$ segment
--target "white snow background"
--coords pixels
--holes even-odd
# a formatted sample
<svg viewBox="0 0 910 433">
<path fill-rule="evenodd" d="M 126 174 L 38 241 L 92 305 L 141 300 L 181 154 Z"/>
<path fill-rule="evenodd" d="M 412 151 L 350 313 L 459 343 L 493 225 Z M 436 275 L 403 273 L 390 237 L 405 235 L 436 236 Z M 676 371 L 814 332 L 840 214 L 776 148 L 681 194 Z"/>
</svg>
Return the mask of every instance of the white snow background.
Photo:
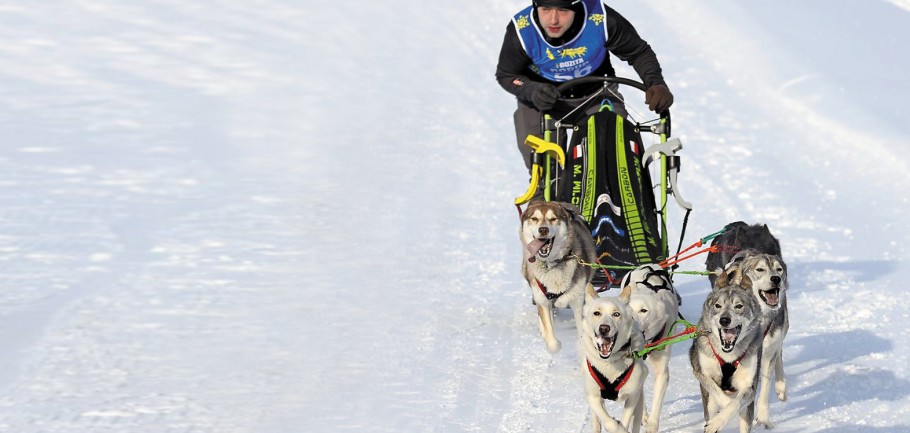
<svg viewBox="0 0 910 433">
<path fill-rule="evenodd" d="M 513 100 L 492 77 L 506 23 L 524 1 L 457 2 L 403 0 L 328 2 L 303 1 L 48 0 L 0 4 L 0 264 L 0 432 L 126 432 L 588 432 L 570 313 L 560 312 L 555 323 L 564 349 L 551 356 L 537 334 L 536 313 L 519 272 L 521 249 L 512 199 L 526 189 L 527 176 L 513 143 Z M 907 43 L 910 39 L 910 7 L 901 0 L 709 1 L 616 0 L 612 5 L 636 25 L 658 54 L 675 97 L 673 134 L 684 142 L 680 188 L 694 205 L 686 245 L 737 220 L 766 223 L 780 240 L 789 268 L 791 329 L 783 352 L 791 399 L 770 406 L 779 432 L 910 432 L 910 317 L 907 300 L 910 132 Z M 701 402 L 683 342 L 674 348 L 662 431 L 701 431 Z M 704 277 L 679 275 L 683 315 L 696 321 L 709 285 Z M 682 213 L 672 210 L 671 236 L 678 237 Z M 683 269 L 703 270 L 702 256 L 684 263 Z"/>
</svg>

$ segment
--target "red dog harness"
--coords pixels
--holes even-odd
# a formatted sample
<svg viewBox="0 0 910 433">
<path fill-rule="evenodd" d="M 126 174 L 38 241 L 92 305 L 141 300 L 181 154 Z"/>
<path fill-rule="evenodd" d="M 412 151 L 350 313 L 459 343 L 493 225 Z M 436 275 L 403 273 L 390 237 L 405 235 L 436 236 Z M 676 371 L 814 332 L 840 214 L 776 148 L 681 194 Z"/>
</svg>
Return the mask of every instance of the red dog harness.
<svg viewBox="0 0 910 433">
<path fill-rule="evenodd" d="M 549 301 L 554 301 L 564 294 L 567 292 L 563 292 L 558 294 L 548 292 L 547 288 L 538 280 L 535 278 L 537 285 L 541 291 L 546 297 Z"/>
<path fill-rule="evenodd" d="M 632 363 L 623 374 L 622 374 L 614 381 L 610 381 L 600 372 L 591 365 L 590 361 L 586 359 L 588 369 L 591 375 L 600 388 L 602 399 L 607 399 L 613 401 L 617 400 L 619 391 L 625 384 L 630 377 L 634 369 L 635 364 L 634 360 Z"/>
<path fill-rule="evenodd" d="M 710 342 L 709 341 L 709 346 L 712 350 L 712 352 L 720 364 L 722 372 L 722 378 L 720 387 L 723 391 L 734 392 L 738 391 L 732 385 L 732 377 L 746 353 L 745 351 L 738 359 L 731 363 L 726 362 L 719 356 Z"/>
</svg>

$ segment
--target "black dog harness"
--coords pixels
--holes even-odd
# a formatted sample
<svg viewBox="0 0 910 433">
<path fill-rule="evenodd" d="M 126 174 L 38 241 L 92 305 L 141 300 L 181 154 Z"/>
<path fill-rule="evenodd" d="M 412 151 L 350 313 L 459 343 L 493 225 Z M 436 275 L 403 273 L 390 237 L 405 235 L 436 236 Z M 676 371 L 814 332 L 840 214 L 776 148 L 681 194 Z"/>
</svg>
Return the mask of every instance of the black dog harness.
<svg viewBox="0 0 910 433">
<path fill-rule="evenodd" d="M 677 292 L 672 287 L 670 284 L 671 279 L 670 274 L 666 269 L 655 270 L 648 267 L 649 271 L 645 276 L 644 281 L 637 282 L 637 284 L 641 284 L 656 293 L 658 293 L 662 290 L 668 290 L 676 295 L 679 303 L 681 306 L 681 298 Z M 653 284 L 648 281 L 652 276 L 656 276 L 661 280 L 661 284 Z M 630 273 L 626 275 L 632 274 Z"/>
<path fill-rule="evenodd" d="M 632 363 L 623 373 L 619 375 L 615 381 L 608 380 L 602 373 L 592 366 L 589 360 L 586 360 L 589 372 L 599 387 L 600 389 L 601 398 L 613 401 L 616 401 L 620 390 L 631 376 L 634 369 L 635 364 L 634 360 Z"/>
<path fill-rule="evenodd" d="M 667 290 L 674 291 L 667 283 L 670 279 L 670 273 L 664 269 L 660 270 L 652 270 L 648 272 L 644 280 L 638 283 L 644 285 L 656 293 L 657 293 L 661 290 Z M 652 284 L 648 281 L 651 276 L 657 276 L 661 279 L 662 283 L 658 285 Z"/>
</svg>

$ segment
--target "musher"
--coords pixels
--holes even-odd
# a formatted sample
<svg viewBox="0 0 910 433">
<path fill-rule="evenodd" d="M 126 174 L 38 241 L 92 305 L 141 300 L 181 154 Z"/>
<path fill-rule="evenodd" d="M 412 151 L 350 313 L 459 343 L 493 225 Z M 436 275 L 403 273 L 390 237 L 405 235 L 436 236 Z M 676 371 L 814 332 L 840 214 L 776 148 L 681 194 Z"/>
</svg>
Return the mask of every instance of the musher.
<svg viewBox="0 0 910 433">
<path fill-rule="evenodd" d="M 518 146 L 527 167 L 531 168 L 529 149 L 523 144 L 526 136 L 531 133 L 541 138 L 540 119 L 542 111 L 560 118 L 582 103 L 592 94 L 602 88 L 602 84 L 575 87 L 572 94 L 560 100 L 556 87 L 559 83 L 586 76 L 616 76 L 609 58 L 609 52 L 632 66 L 646 87 L 645 102 L 653 112 L 661 113 L 673 104 L 673 96 L 665 82 L 656 55 L 647 42 L 640 37 L 631 23 L 599 0 L 533 0 L 532 4 L 516 14 L 507 27 L 496 71 L 496 78 L 504 89 L 517 97 L 518 102 L 514 117 Z M 612 89 L 615 94 L 606 95 L 617 113 L 625 115 L 625 109 L 614 84 Z M 587 109 L 589 114 L 598 109 L 599 104 Z"/>
</svg>

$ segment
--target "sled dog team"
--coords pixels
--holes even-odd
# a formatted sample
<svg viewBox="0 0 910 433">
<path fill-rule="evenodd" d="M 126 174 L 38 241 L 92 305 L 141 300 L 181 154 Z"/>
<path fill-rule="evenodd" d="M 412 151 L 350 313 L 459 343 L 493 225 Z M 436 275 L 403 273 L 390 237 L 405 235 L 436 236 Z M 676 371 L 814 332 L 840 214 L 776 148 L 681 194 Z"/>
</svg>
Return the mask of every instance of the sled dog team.
<svg viewBox="0 0 910 433">
<path fill-rule="evenodd" d="M 649 352 L 644 358 L 634 355 L 647 345 L 668 336 L 677 320 L 680 300 L 667 272 L 657 265 L 644 265 L 628 273 L 621 284 L 621 293 L 616 297 L 599 297 L 590 282 L 595 269 L 582 263 L 596 263 L 593 241 L 586 224 L 572 205 L 558 202 L 532 202 L 521 215 L 520 239 L 525 248 L 521 272 L 529 284 L 538 313 L 540 333 L 551 354 L 562 347 L 555 334 L 552 321 L 554 308 L 571 308 L 578 333 L 578 353 L 586 400 L 590 406 L 592 432 L 637 432 L 644 424 L 648 433 L 658 432 L 661 409 L 669 381 L 670 346 Z M 729 225 L 711 244 L 725 247 L 709 254 L 706 263 L 713 289 L 706 299 L 689 354 L 693 372 L 700 386 L 705 422 L 705 432 L 718 432 L 737 417 L 741 432 L 750 432 L 754 421 L 770 429 L 769 397 L 772 375 L 777 399 L 786 401 L 786 381 L 783 369 L 781 348 L 788 329 L 786 299 L 787 273 L 778 242 L 766 227 L 736 222 Z M 653 394 L 650 407 L 645 406 L 643 386 L 650 370 L 653 375 Z M 605 399 L 623 406 L 619 419 L 609 414 Z"/>
</svg>

